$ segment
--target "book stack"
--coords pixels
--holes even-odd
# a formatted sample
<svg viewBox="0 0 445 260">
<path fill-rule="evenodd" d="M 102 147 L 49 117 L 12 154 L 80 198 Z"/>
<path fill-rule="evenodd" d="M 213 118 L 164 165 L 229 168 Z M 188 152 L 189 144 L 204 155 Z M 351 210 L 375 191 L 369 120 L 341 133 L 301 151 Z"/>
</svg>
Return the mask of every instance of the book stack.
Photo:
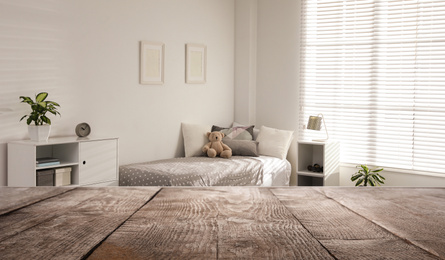
<svg viewBox="0 0 445 260">
<path fill-rule="evenodd" d="M 58 165 L 60 164 L 60 160 L 56 158 L 50 157 L 43 157 L 41 158 L 37 158 L 36 161 L 36 167 L 42 167 L 49 166 Z"/>
</svg>

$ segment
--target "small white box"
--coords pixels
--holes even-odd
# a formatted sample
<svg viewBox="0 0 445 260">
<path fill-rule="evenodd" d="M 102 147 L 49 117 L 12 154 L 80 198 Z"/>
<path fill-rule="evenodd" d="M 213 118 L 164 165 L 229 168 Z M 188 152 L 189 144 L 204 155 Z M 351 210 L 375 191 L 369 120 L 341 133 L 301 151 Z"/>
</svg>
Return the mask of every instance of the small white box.
<svg viewBox="0 0 445 260">
<path fill-rule="evenodd" d="M 55 171 L 55 186 L 62 186 L 71 185 L 71 167 L 65 167 L 63 168 L 56 168 Z"/>
</svg>

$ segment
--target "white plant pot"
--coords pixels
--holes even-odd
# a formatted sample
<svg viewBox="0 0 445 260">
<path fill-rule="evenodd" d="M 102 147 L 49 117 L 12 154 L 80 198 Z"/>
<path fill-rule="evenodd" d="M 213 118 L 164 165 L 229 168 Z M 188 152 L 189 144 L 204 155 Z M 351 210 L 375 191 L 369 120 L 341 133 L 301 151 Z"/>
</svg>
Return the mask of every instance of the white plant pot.
<svg viewBox="0 0 445 260">
<path fill-rule="evenodd" d="M 48 140 L 51 128 L 51 125 L 46 124 L 44 125 L 28 125 L 28 132 L 31 140 L 34 141 L 46 141 Z"/>
</svg>

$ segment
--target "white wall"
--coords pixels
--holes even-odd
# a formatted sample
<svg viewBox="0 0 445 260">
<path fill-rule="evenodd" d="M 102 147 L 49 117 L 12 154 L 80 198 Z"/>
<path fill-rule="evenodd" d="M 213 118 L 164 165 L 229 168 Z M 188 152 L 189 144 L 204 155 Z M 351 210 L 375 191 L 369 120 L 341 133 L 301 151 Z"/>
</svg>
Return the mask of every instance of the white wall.
<svg viewBox="0 0 445 260">
<path fill-rule="evenodd" d="M 278 0 L 276 1 L 258 0 L 258 9 L 257 78 L 256 101 L 256 123 L 258 126 L 263 125 L 281 129 L 291 130 L 295 131 L 295 137 L 297 137 L 299 104 L 298 100 L 299 78 L 299 25 L 300 1 L 290 0 Z M 297 138 L 294 138 L 293 143 L 290 148 L 287 158 L 291 163 L 292 167 L 291 185 L 296 185 L 296 162 L 297 158 L 296 143 Z"/>
<path fill-rule="evenodd" d="M 235 84 L 235 121 L 245 124 L 255 124 L 256 116 L 256 101 L 257 67 L 257 17 L 258 9 L 257 0 L 237 0 L 235 3 L 235 25 Z"/>
<path fill-rule="evenodd" d="M 300 1 L 290 0 L 279 0 L 275 1 L 261 0 L 254 0 L 250 1 L 238 0 L 236 5 L 237 11 L 236 29 L 237 33 L 236 42 L 236 54 L 237 66 L 235 66 L 235 91 L 240 102 L 235 102 L 235 119 L 243 123 L 252 123 L 259 127 L 263 125 L 276 128 L 296 131 L 298 127 L 298 89 L 299 83 L 298 79 L 299 65 L 299 19 Z M 295 138 L 288 155 L 288 159 L 293 167 L 293 176 L 290 184 L 296 184 L 295 174 L 296 152 Z M 251 97 L 255 97 L 249 102 L 241 102 L 241 100 L 247 101 Z M 256 38 L 256 44 L 251 42 Z M 251 56 L 255 51 L 256 57 Z M 241 16 L 243 11 L 246 16 Z M 244 37 L 238 37 L 242 33 Z M 254 73 L 255 78 L 251 79 Z M 256 15 L 251 14 L 256 11 Z"/>
<path fill-rule="evenodd" d="M 258 125 L 268 125 L 285 129 L 296 130 L 298 120 L 299 52 L 299 15 L 300 1 L 290 0 L 278 0 L 276 1 L 258 0 L 258 34 L 257 79 L 257 87 L 256 91 L 257 103 L 257 113 L 256 121 Z"/>
<path fill-rule="evenodd" d="M 84 120 L 92 126 L 93 135 L 116 136 L 120 138 L 120 164 L 124 164 L 180 156 L 184 154 L 180 129 L 181 122 L 228 125 L 234 119 L 234 1 L 226 0 L 135 0 L 131 1 L 109 0 L 69 0 L 59 1 L 37 0 L 4 0 L 0 5 L 0 185 L 6 185 L 6 143 L 11 140 L 28 139 L 26 123 L 17 121 L 30 109 L 25 105 L 19 103 L 19 95 L 32 96 L 41 91 L 49 91 L 49 98 L 60 103 L 62 117 L 53 117 L 52 136 L 73 135 L 75 126 Z M 165 85 L 139 85 L 139 44 L 140 40 L 159 41 L 165 43 Z M 186 42 L 207 44 L 207 84 L 184 84 L 185 46 Z"/>
<path fill-rule="evenodd" d="M 261 0 L 236 0 L 236 39 L 235 94 L 235 120 L 254 123 L 258 126 L 265 125 L 273 127 L 296 130 L 298 120 L 299 52 L 299 19 L 300 1 L 290 0 L 279 0 L 275 1 Z"/>
</svg>

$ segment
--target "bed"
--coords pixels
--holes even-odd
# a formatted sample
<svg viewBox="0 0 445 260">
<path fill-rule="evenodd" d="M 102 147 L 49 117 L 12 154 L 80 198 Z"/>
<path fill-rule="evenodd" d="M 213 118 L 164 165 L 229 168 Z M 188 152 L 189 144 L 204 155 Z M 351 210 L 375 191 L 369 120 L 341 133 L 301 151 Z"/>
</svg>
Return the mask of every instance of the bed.
<svg viewBox="0 0 445 260">
<path fill-rule="evenodd" d="M 183 133 L 185 157 L 143 162 L 119 166 L 119 186 L 264 186 L 289 186 L 291 171 L 291 164 L 285 159 L 293 137 L 293 131 L 282 130 L 263 126 L 259 129 L 255 129 L 253 125 L 244 126 L 234 122 L 231 127 L 222 127 L 211 125 L 182 124 L 181 128 Z M 223 142 L 232 149 L 233 156 L 227 160 L 219 157 L 213 158 L 206 157 L 202 152 L 202 148 L 208 141 L 206 132 L 217 131 L 224 133 Z"/>
<path fill-rule="evenodd" d="M 289 186 L 289 182 L 291 173 L 291 167 L 289 161 L 269 156 L 250 157 L 242 156 L 234 156 L 229 159 L 201 157 L 185 157 L 132 164 L 119 167 L 119 186 Z"/>
<path fill-rule="evenodd" d="M 0 187 L 0 258 L 7 259 L 263 259 L 445 259 L 445 188 L 343 187 L 45 187 L 23 188 Z"/>
</svg>

